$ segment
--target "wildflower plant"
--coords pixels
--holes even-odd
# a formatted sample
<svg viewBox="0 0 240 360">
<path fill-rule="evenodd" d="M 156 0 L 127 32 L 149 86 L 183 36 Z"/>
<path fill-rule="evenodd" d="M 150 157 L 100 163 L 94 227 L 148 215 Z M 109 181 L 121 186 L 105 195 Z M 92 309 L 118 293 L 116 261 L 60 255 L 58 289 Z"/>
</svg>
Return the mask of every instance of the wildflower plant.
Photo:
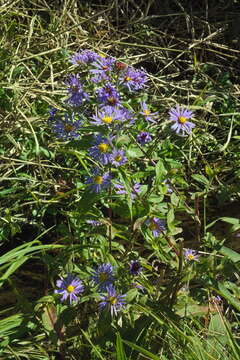
<svg viewBox="0 0 240 360">
<path fill-rule="evenodd" d="M 158 148 L 158 127 L 162 122 L 159 110 L 151 101 L 151 97 L 146 96 L 149 82 L 147 74 L 143 69 L 136 69 L 110 56 L 95 53 L 91 50 L 83 50 L 71 55 L 69 61 L 74 65 L 74 70 L 65 80 L 66 96 L 61 105 L 66 111 L 50 109 L 49 123 L 57 137 L 67 140 L 75 140 L 77 149 L 81 150 L 81 161 L 84 165 L 80 172 L 81 188 L 82 196 L 77 206 L 85 220 L 84 224 L 89 226 L 91 232 L 102 234 L 100 240 L 107 230 L 108 254 L 112 254 L 114 244 L 113 235 L 118 233 L 118 226 L 122 226 L 122 237 L 137 237 L 147 229 L 148 234 L 145 238 L 149 247 L 156 247 L 157 239 L 161 239 L 163 252 L 161 256 L 168 257 L 166 250 L 172 245 L 168 233 L 172 236 L 177 233 L 173 210 L 166 214 L 166 207 L 160 207 L 160 202 L 156 200 L 156 192 L 160 190 L 159 197 L 160 201 L 164 202 L 164 197 L 171 197 L 176 202 L 170 175 L 171 168 L 164 164 L 164 159 L 161 155 L 161 147 Z M 135 291 L 132 285 L 133 281 L 132 276 L 136 277 L 142 273 L 142 266 L 138 260 L 131 260 L 121 268 L 120 263 L 113 265 L 109 262 L 103 260 L 107 259 L 105 253 L 100 264 L 93 266 L 89 283 L 101 296 L 99 309 L 109 311 L 114 318 L 126 306 L 127 291 Z M 193 114 L 186 108 L 178 105 L 170 109 L 170 121 L 174 122 L 172 128 L 168 128 L 169 135 L 173 129 L 178 134 L 189 135 L 195 126 L 190 120 Z M 124 224 L 123 218 L 134 219 L 137 215 L 141 218 L 133 221 L 133 235 L 130 226 L 114 224 L 116 216 Z M 150 175 L 155 171 L 156 181 L 147 180 L 143 172 L 146 165 L 150 167 Z M 66 286 L 61 282 L 64 299 L 70 296 Z M 178 249 L 172 248 L 172 258 L 178 254 Z M 74 299 L 77 290 L 73 290 L 70 300 Z M 158 164 L 154 161 L 158 158 Z M 107 226 L 98 226 L 103 224 Z"/>
<path fill-rule="evenodd" d="M 157 1 L 139 3 L 123 1 L 103 5 L 98 15 L 99 2 L 81 2 L 77 9 L 73 0 L 60 13 L 52 2 L 36 1 L 42 9 L 26 8 L 23 1 L 10 2 L 1 9 L 1 56 L 0 121 L 1 133 L 0 244 L 7 253 L 0 256 L 1 283 L 0 357 L 9 360 L 26 356 L 30 358 L 138 359 L 144 356 L 148 358 L 217 359 L 235 360 L 239 355 L 239 257 L 237 243 L 240 227 L 239 218 L 239 111 L 238 82 L 233 80 L 236 69 L 238 51 L 220 43 L 226 36 L 214 36 L 214 42 L 208 41 L 223 20 L 228 33 L 228 19 L 234 25 L 235 12 L 221 14 L 212 3 L 225 10 L 228 2 L 214 0 L 196 9 L 185 1 L 181 15 L 181 0 L 172 5 L 173 14 L 167 14 L 166 6 L 157 6 Z M 156 11 L 156 18 L 165 16 L 157 30 L 151 15 Z M 190 20 L 193 36 L 183 32 Z M 217 68 L 217 57 L 221 58 L 221 67 Z M 213 25 L 208 23 L 213 17 L 217 22 Z M 202 33 L 205 41 L 197 41 Z M 204 58 L 200 53 L 204 46 Z"/>
<path fill-rule="evenodd" d="M 76 194 L 75 212 L 71 212 L 70 223 L 86 248 L 80 255 L 88 268 L 85 293 L 93 300 L 92 304 L 100 327 L 104 314 L 110 315 L 109 320 L 115 326 L 123 321 L 125 325 L 132 323 L 138 318 L 136 304 L 145 304 L 149 299 L 158 301 L 162 294 L 169 294 L 169 303 L 172 310 L 182 304 L 177 298 L 184 286 L 176 279 L 165 286 L 164 273 L 168 263 L 177 279 L 181 271 L 184 272 L 188 264 L 198 261 L 199 256 L 196 251 L 189 249 L 181 250 L 182 230 L 179 214 L 187 209 L 190 214 L 196 214 L 186 202 L 187 192 L 190 187 L 182 174 L 182 165 L 185 160 L 184 152 L 196 124 L 191 121 L 194 114 L 187 106 L 181 104 L 164 109 L 153 100 L 148 90 L 150 83 L 145 69 L 137 69 L 110 56 L 95 53 L 90 50 L 83 50 L 71 55 L 69 60 L 73 67 L 72 73 L 65 80 L 66 96 L 60 106 L 64 111 L 51 108 L 49 114 L 49 123 L 55 136 L 69 142 L 63 146 L 78 158 L 76 181 Z M 62 295 L 61 301 L 69 298 L 72 305 L 83 290 L 71 278 L 67 283 L 59 282 L 57 292 Z M 156 255 L 161 266 L 156 270 L 146 259 L 143 267 L 140 261 L 142 248 L 145 248 L 147 260 Z M 187 274 L 186 287 L 188 289 L 191 274 Z M 125 309 L 132 308 L 131 316 Z M 133 257 L 129 256 L 132 251 L 136 252 Z M 155 277 L 159 273 L 160 280 Z"/>
</svg>

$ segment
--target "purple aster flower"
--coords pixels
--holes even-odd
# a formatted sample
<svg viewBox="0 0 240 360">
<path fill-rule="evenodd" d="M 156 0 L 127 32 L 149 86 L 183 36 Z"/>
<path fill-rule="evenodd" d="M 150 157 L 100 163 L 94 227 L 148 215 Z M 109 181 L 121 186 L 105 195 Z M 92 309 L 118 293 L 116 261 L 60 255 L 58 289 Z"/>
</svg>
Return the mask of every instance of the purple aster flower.
<svg viewBox="0 0 240 360">
<path fill-rule="evenodd" d="M 105 291 L 107 287 L 107 286 L 111 285 L 114 280 L 113 273 L 113 268 L 111 264 L 109 263 L 105 263 L 101 265 L 96 269 L 95 270 L 92 276 L 92 279 L 101 291 Z"/>
<path fill-rule="evenodd" d="M 51 107 L 50 106 L 48 111 L 50 116 L 48 120 L 50 121 L 55 120 L 55 116 L 58 110 L 56 109 L 58 108 Z"/>
<path fill-rule="evenodd" d="M 91 123 L 95 125 L 106 125 L 110 126 L 114 124 L 115 120 L 116 121 L 122 120 L 122 111 L 116 108 L 114 108 L 110 106 L 105 106 L 98 110 L 97 114 L 92 117 L 95 120 L 91 122 Z"/>
<path fill-rule="evenodd" d="M 195 126 L 195 124 L 187 120 L 190 119 L 192 119 L 191 118 L 193 114 L 190 110 L 182 108 L 178 105 L 177 104 L 176 108 L 171 108 L 169 112 L 170 117 L 170 121 L 174 121 L 175 122 L 171 127 L 171 129 L 175 130 L 178 135 L 182 130 L 182 135 L 185 136 L 185 132 L 188 134 L 190 134 Z"/>
<path fill-rule="evenodd" d="M 218 305 L 222 303 L 222 298 L 218 295 L 214 296 L 213 295 L 210 299 L 210 302 L 215 305 Z"/>
<path fill-rule="evenodd" d="M 188 261 L 190 262 L 194 261 L 198 261 L 199 255 L 196 254 L 198 253 L 194 250 L 190 249 L 186 249 L 184 252 L 184 258 Z"/>
<path fill-rule="evenodd" d="M 122 106 L 119 110 L 122 123 L 123 122 L 128 122 L 130 124 L 134 123 L 135 120 L 134 113 L 123 107 Z"/>
<path fill-rule="evenodd" d="M 118 167 L 125 164 L 127 161 L 127 159 L 125 155 L 125 151 L 123 150 L 114 150 L 112 154 L 110 156 L 110 160 L 112 164 L 113 165 L 117 167 Z"/>
<path fill-rule="evenodd" d="M 139 183 L 135 183 L 133 186 L 133 190 L 131 194 L 131 198 L 133 199 L 136 198 L 137 194 L 138 194 L 142 191 L 141 190 L 142 185 Z"/>
<path fill-rule="evenodd" d="M 149 142 L 152 141 L 152 138 L 149 132 L 143 132 L 145 131 L 141 132 L 137 135 L 137 141 L 142 145 L 144 145 Z"/>
<path fill-rule="evenodd" d="M 145 72 L 141 70 L 135 70 L 134 68 L 130 67 L 128 67 L 125 73 L 121 76 L 120 80 L 123 85 L 127 87 L 129 91 L 142 89 L 147 81 L 147 76 Z"/>
<path fill-rule="evenodd" d="M 95 75 L 94 76 L 92 79 L 93 82 L 99 82 L 103 80 L 108 80 L 109 78 L 109 76 L 108 76 L 112 69 L 115 62 L 115 59 L 114 59 L 110 57 L 100 57 L 97 61 L 92 64 L 95 68 L 96 69 L 91 69 L 90 72 Z"/>
<path fill-rule="evenodd" d="M 148 107 L 146 103 L 145 102 L 141 102 L 142 112 L 141 110 L 140 114 L 144 115 L 145 120 L 149 122 L 156 123 L 156 121 L 155 120 L 158 115 L 158 113 L 157 112 L 151 113 L 151 112 Z"/>
<path fill-rule="evenodd" d="M 97 227 L 103 225 L 100 221 L 95 220 L 91 219 L 87 219 L 89 220 L 86 220 L 86 223 L 95 227 Z"/>
<path fill-rule="evenodd" d="M 97 61 L 97 58 L 98 60 L 100 56 L 96 53 L 90 50 L 84 50 L 80 52 L 77 52 L 70 58 L 70 62 L 75 65 L 78 65 L 85 64 Z"/>
<path fill-rule="evenodd" d="M 173 191 L 167 181 L 169 180 L 164 180 L 162 183 L 162 185 L 166 187 L 168 193 L 172 193 Z"/>
<path fill-rule="evenodd" d="M 100 173 L 100 170 L 98 169 L 93 169 L 92 174 L 92 176 L 87 178 L 86 183 L 87 184 L 89 184 L 90 190 L 93 192 L 99 193 L 103 190 L 110 186 L 111 181 L 111 177 L 109 173 Z"/>
<path fill-rule="evenodd" d="M 77 302 L 78 300 L 78 296 L 76 296 L 84 291 L 84 287 L 81 280 L 71 274 L 67 274 L 67 276 L 65 279 L 61 278 L 59 279 L 61 280 L 57 280 L 56 285 L 57 289 L 54 292 L 62 295 L 61 301 L 65 301 L 69 296 L 70 305 L 73 302 Z"/>
<path fill-rule="evenodd" d="M 137 183 L 136 182 L 133 186 L 132 191 L 130 195 L 130 196 L 132 200 L 136 198 L 136 195 L 140 193 L 141 189 L 141 184 Z M 114 184 L 114 188 L 117 190 L 116 193 L 117 194 L 121 195 L 124 194 L 124 195 L 128 193 L 127 192 L 123 184 L 121 183 L 116 183 L 118 184 Z"/>
<path fill-rule="evenodd" d="M 144 287 L 140 284 L 137 282 L 133 282 L 130 284 L 132 288 L 136 288 L 143 291 L 144 289 Z"/>
<path fill-rule="evenodd" d="M 74 112 L 70 115 L 69 115 L 65 113 L 64 115 L 64 119 L 61 119 L 60 117 L 56 119 L 55 123 L 52 124 L 52 128 L 58 138 L 61 138 L 65 140 L 76 138 L 80 136 L 77 131 L 78 131 L 81 125 L 81 121 L 79 120 L 74 120 Z"/>
<path fill-rule="evenodd" d="M 154 217 L 145 221 L 146 225 L 148 225 L 149 229 L 151 230 L 154 237 L 157 237 L 167 229 L 165 227 L 165 222 L 160 219 L 156 217 Z"/>
<path fill-rule="evenodd" d="M 65 101 L 67 102 L 74 106 L 78 106 L 81 105 L 84 99 L 88 99 L 89 98 L 88 94 L 84 92 L 84 91 L 77 75 L 71 75 L 66 81 L 66 85 L 69 85 L 68 92 L 70 95 L 70 97 Z"/>
<path fill-rule="evenodd" d="M 111 147 L 108 139 L 106 138 L 104 138 L 100 135 L 98 135 L 95 139 L 95 141 L 94 146 L 89 149 L 89 155 L 95 159 L 96 160 L 100 162 L 104 165 L 107 165 L 110 161 L 110 155 Z"/>
<path fill-rule="evenodd" d="M 115 314 L 115 317 L 119 311 L 123 308 L 125 307 L 125 298 L 126 294 L 122 295 L 123 294 L 117 294 L 116 289 L 111 285 L 110 285 L 106 288 L 107 294 L 102 296 L 101 297 L 101 301 L 99 304 L 99 309 L 101 310 L 105 310 L 110 311 L 112 318 Z"/>
<path fill-rule="evenodd" d="M 120 104 L 120 97 L 117 91 L 111 84 L 108 84 L 103 87 L 97 90 L 97 93 L 99 101 L 105 105 L 114 106 L 116 106 Z"/>
<path fill-rule="evenodd" d="M 140 265 L 139 261 L 135 260 L 131 260 L 129 265 L 130 267 L 130 269 L 129 270 L 132 275 L 138 275 L 142 270 L 141 263 Z"/>
</svg>

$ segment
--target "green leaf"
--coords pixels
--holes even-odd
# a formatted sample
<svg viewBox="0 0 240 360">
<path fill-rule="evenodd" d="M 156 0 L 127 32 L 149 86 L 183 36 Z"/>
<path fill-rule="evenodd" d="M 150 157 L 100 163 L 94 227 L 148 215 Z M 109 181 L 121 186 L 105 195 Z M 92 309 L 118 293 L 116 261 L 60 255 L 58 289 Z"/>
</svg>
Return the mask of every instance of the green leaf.
<svg viewBox="0 0 240 360">
<path fill-rule="evenodd" d="M 239 300 L 236 299 L 226 287 L 223 283 L 219 283 L 218 286 L 220 293 L 220 295 L 224 297 L 227 301 L 239 311 L 240 311 L 240 304 Z"/>
<path fill-rule="evenodd" d="M 117 360 L 127 360 L 126 357 L 124 350 L 124 349 L 121 337 L 119 333 L 117 333 L 116 340 L 116 352 Z"/>
<path fill-rule="evenodd" d="M 159 184 L 162 182 L 163 178 L 165 178 L 165 177 L 167 173 L 167 172 L 163 164 L 163 161 L 161 160 L 160 159 L 156 165 L 155 172 L 156 170 L 156 183 Z"/>
<path fill-rule="evenodd" d="M 136 158 L 141 157 L 143 156 L 143 152 L 137 147 L 129 147 L 131 148 L 127 149 L 126 154 L 128 158 Z"/>
<path fill-rule="evenodd" d="M 228 257 L 229 259 L 235 263 L 239 261 L 240 261 L 240 254 L 231 249 L 224 246 L 220 249 L 219 253 L 220 252 L 223 255 Z"/>
<path fill-rule="evenodd" d="M 0 321 L 0 332 L 1 336 L 5 336 L 9 335 L 14 332 L 14 329 L 19 327 L 22 323 L 24 318 L 22 314 L 14 314 L 14 315 L 7 317 L 1 320 Z"/>
<path fill-rule="evenodd" d="M 48 304 L 48 305 L 44 307 L 44 310 L 42 314 L 42 322 L 44 327 L 47 331 L 51 331 L 53 330 L 57 320 L 57 316 L 56 307 L 52 304 Z"/>
<path fill-rule="evenodd" d="M 158 356 L 139 346 L 131 342 L 126 340 L 122 340 L 124 344 L 125 343 L 126 344 L 133 349 L 137 351 L 141 354 L 147 356 L 148 359 L 158 360 L 162 360 Z"/>
<path fill-rule="evenodd" d="M 33 253 L 33 252 L 37 252 L 41 250 L 45 250 L 57 248 L 62 248 L 65 246 L 59 245 L 52 245 L 54 244 L 48 245 L 43 245 L 31 246 L 29 245 L 34 245 L 34 242 L 36 245 L 36 241 L 33 241 L 33 242 L 26 244 L 20 246 L 12 250 L 0 257 L 0 265 L 4 264 L 10 261 L 17 261 L 14 259 L 22 257 L 25 255 L 29 254 L 29 255 Z"/>
<path fill-rule="evenodd" d="M 211 178 L 213 178 L 215 174 L 215 171 L 208 165 L 205 166 L 205 171 L 207 175 Z"/>
<path fill-rule="evenodd" d="M 228 223 L 235 225 L 239 225 L 240 224 L 240 220 L 238 218 L 226 217 L 221 217 L 220 220 L 221 220 Z"/>
<path fill-rule="evenodd" d="M 207 351 L 214 359 L 218 359 L 222 358 L 225 347 L 227 345 L 229 338 L 228 340 L 228 335 L 227 330 L 222 317 L 220 314 L 216 314 L 211 316 L 211 319 L 209 324 L 208 335 L 207 347 Z"/>
<path fill-rule="evenodd" d="M 102 355 L 99 350 L 97 346 L 94 344 L 93 343 L 90 338 L 89 334 L 83 330 L 81 330 L 86 339 L 90 344 L 94 352 L 97 357 L 98 358 L 102 360 L 106 360 Z"/>
<path fill-rule="evenodd" d="M 171 202 L 174 206 L 178 206 L 179 205 L 179 201 L 180 201 L 179 197 L 173 192 L 171 195 Z"/>
<path fill-rule="evenodd" d="M 172 208 L 168 211 L 167 218 L 167 224 L 170 231 L 173 231 L 175 226 L 174 225 L 174 211 Z"/>
<path fill-rule="evenodd" d="M 193 179 L 205 185 L 209 185 L 209 180 L 203 175 L 197 174 L 193 174 L 192 177 Z"/>
<path fill-rule="evenodd" d="M 79 203 L 78 202 L 79 213 L 82 214 L 86 214 L 87 212 L 92 206 L 99 198 L 99 195 L 93 192 L 89 191 L 89 189 L 87 189 L 83 194 L 83 195 Z"/>
<path fill-rule="evenodd" d="M 126 297 L 126 302 L 128 303 L 132 301 L 137 295 L 138 294 L 138 290 L 136 289 L 131 289 L 127 292 Z"/>
<path fill-rule="evenodd" d="M 238 225 L 240 229 L 240 220 L 238 218 L 226 217 L 221 217 L 217 219 L 207 225 L 206 228 L 207 229 L 213 226 L 216 222 L 221 220 L 222 221 L 229 223 L 233 225 L 235 225 L 234 230 L 232 228 L 232 231 L 234 231 L 238 230 Z"/>
<path fill-rule="evenodd" d="M 232 134 L 233 124 L 234 120 L 234 116 L 233 115 L 231 122 L 229 131 L 226 143 L 219 149 L 221 151 L 219 152 L 224 152 L 228 146 L 230 142 Z"/>
<path fill-rule="evenodd" d="M 25 256 L 15 261 L 10 265 L 8 269 L 0 278 L 0 283 L 4 280 L 5 280 L 19 268 L 24 262 L 28 260 L 28 257 L 25 257 Z"/>
</svg>

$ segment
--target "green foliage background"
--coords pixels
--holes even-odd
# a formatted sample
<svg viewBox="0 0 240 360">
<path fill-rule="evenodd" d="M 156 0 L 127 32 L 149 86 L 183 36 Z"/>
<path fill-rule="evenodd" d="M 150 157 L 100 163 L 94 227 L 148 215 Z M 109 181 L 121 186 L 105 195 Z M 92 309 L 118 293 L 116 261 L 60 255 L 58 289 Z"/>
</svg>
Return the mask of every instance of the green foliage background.
<svg viewBox="0 0 240 360">
<path fill-rule="evenodd" d="M 240 359 L 239 328 L 240 295 L 239 290 L 239 230 L 240 160 L 239 141 L 240 137 L 239 86 L 239 27 L 240 1 L 116 1 L 111 2 L 66 0 L 58 2 L 40 0 L 18 1 L 1 2 L 0 13 L 0 215 L 0 359 L 161 359 L 165 360 L 176 359 Z M 147 175 L 159 184 L 167 172 L 176 190 L 171 197 L 170 204 L 164 205 L 170 231 L 173 236 L 181 229 L 176 249 L 201 247 L 203 260 L 199 266 L 191 266 L 184 273 L 171 255 L 159 252 L 157 247 L 146 245 L 145 267 L 159 282 L 159 288 L 167 290 L 156 294 L 154 285 L 146 279 L 146 285 L 153 297 L 138 300 L 136 291 L 128 294 L 131 305 L 128 311 L 128 322 L 111 328 L 107 319 L 100 318 L 96 326 L 93 300 L 86 296 L 74 312 L 55 304 L 51 296 L 60 270 L 66 266 L 87 278 L 87 262 L 105 258 L 108 245 L 105 235 L 84 227 L 84 216 L 95 200 L 83 195 L 81 172 L 85 165 L 83 155 L 86 145 L 65 147 L 52 134 L 48 121 L 48 106 L 58 106 L 65 93 L 63 81 L 70 70 L 69 56 L 75 51 L 86 48 L 109 54 L 124 62 L 147 71 L 151 80 L 150 88 L 152 100 L 161 115 L 159 134 L 162 161 L 157 158 L 156 166 L 149 166 Z M 193 139 L 184 143 L 179 139 L 173 144 L 165 136 L 169 109 L 175 103 L 191 103 L 197 118 Z M 112 228 L 113 238 L 112 246 L 119 262 L 123 259 L 129 224 L 138 230 L 147 210 L 142 207 L 135 209 L 123 202 L 113 212 L 122 220 Z M 157 273 L 149 261 L 153 256 L 169 264 L 167 270 Z M 148 205 L 158 209 L 166 191 L 162 188 L 162 197 L 155 194 L 148 199 Z M 222 297 L 223 303 L 217 306 L 208 301 L 216 293 Z M 197 292 L 187 292 L 180 286 L 187 283 Z M 136 159 L 139 155 L 135 148 L 130 155 Z M 111 262 L 116 261 L 108 255 Z"/>
</svg>

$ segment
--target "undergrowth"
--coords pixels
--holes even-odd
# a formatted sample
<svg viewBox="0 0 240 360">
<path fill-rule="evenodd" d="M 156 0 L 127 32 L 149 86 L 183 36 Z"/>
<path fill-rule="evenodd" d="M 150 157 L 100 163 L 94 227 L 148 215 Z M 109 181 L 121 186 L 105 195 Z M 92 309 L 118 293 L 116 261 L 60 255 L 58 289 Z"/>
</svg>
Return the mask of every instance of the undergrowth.
<svg viewBox="0 0 240 360">
<path fill-rule="evenodd" d="M 61 2 L 38 0 L 3 2 L 0 8 L 0 128 L 1 132 L 0 155 L 0 246 L 0 359 L 145 359 L 240 360 L 239 327 L 240 296 L 239 289 L 239 220 L 240 170 L 239 56 L 238 19 L 240 8 L 238 1 L 204 1 L 196 3 L 187 1 L 117 1 L 110 2 L 65 0 Z M 95 59 L 78 60 L 89 49 Z"/>
</svg>

